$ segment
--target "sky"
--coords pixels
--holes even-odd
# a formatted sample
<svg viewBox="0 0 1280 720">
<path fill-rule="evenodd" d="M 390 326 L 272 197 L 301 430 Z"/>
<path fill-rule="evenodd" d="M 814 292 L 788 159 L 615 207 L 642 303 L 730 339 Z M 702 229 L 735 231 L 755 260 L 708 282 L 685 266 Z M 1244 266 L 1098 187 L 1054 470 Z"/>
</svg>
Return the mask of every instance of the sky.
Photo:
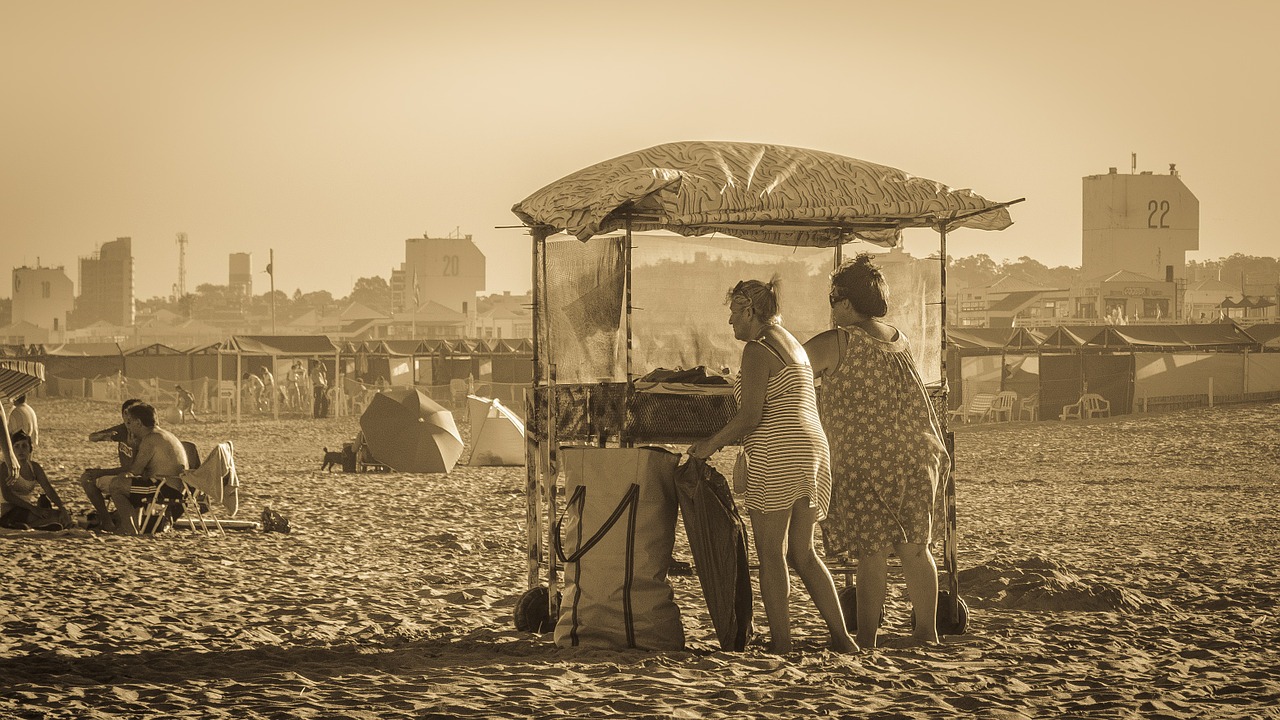
<svg viewBox="0 0 1280 720">
<path fill-rule="evenodd" d="M 1036 259 L 1050 266 L 1080 264 L 1081 178 L 1117 168 L 1166 173 L 1171 162 L 1200 202 L 1200 248 L 1187 259 L 1214 259 L 1235 253 L 1280 256 L 1280 240 L 1267 218 L 1280 166 L 1280 54 L 1274 36 L 1280 4 L 1268 0 L 1027 2 L 1023 0 L 790 2 L 654 0 L 645 3 L 391 0 L 108 0 L 0 0 L 0 247 L 10 266 L 63 266 L 78 288 L 78 259 L 117 237 L 132 237 L 137 298 L 168 296 L 179 281 L 178 233 L 186 233 L 186 287 L 227 283 L 228 253 L 249 252 L 258 271 L 274 250 L 277 290 L 348 294 L 357 277 L 390 276 L 411 237 L 470 234 L 487 258 L 487 292 L 529 288 L 529 239 L 509 208 L 538 189 L 582 167 L 653 145 L 680 140 L 752 141 L 813 148 L 892 166 L 998 201 L 1027 198 L 1011 209 L 1015 225 L 999 233 L 963 229 L 949 235 L 949 254 Z M 919 256 L 938 249 L 931 231 L 910 231 L 905 247 Z M 267 290 L 268 277 L 258 274 L 254 292 Z"/>
</svg>

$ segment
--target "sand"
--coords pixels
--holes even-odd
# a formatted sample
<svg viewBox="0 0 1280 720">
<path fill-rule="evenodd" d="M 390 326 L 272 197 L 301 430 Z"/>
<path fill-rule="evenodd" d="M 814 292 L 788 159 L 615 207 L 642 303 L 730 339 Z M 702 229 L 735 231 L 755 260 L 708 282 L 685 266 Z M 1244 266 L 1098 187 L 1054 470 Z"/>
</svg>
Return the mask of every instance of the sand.
<svg viewBox="0 0 1280 720">
<path fill-rule="evenodd" d="M 356 419 L 209 421 L 183 426 L 180 433 L 206 450 L 217 440 L 234 439 L 243 483 L 241 517 L 256 518 L 267 503 L 290 518 L 293 533 L 233 532 L 218 538 L 185 531 L 132 539 L 89 532 L 0 531 L 0 717 L 78 718 L 771 717 L 1057 717 L 1232 718 L 1280 717 L 1280 632 L 1275 601 L 1280 590 L 1280 405 L 1273 402 L 1076 423 L 1042 422 L 958 429 L 961 594 L 972 608 L 969 632 L 929 648 L 881 649 L 850 657 L 828 653 L 820 620 L 797 582 L 792 598 L 798 651 L 780 657 L 753 646 L 744 653 L 719 652 L 695 577 L 672 577 L 689 642 L 685 652 L 558 650 L 549 638 L 514 630 L 513 603 L 525 588 L 523 468 L 458 468 L 449 476 L 321 472 L 321 447 L 337 448 L 355 431 Z M 87 506 L 73 484 L 81 466 L 107 464 L 113 448 L 84 441 L 87 432 L 111 424 L 114 407 L 80 401 L 35 399 L 44 445 L 36 457 L 77 510 Z M 910 612 L 894 572 L 885 635 L 905 636 Z M 689 559 L 681 534 L 676 558 Z"/>
</svg>

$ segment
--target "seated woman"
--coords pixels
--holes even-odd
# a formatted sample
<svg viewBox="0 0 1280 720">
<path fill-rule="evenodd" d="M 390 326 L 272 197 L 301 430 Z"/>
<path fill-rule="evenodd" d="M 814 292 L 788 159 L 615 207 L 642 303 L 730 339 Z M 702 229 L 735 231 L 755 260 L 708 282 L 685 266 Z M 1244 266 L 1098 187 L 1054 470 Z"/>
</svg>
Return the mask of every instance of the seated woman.
<svg viewBox="0 0 1280 720">
<path fill-rule="evenodd" d="M 62 530 L 70 526 L 71 519 L 68 511 L 40 465 L 31 459 L 33 451 L 31 439 L 25 432 L 20 430 L 11 436 L 15 459 L 16 471 L 6 462 L 0 463 L 0 527 L 15 529 Z"/>
</svg>

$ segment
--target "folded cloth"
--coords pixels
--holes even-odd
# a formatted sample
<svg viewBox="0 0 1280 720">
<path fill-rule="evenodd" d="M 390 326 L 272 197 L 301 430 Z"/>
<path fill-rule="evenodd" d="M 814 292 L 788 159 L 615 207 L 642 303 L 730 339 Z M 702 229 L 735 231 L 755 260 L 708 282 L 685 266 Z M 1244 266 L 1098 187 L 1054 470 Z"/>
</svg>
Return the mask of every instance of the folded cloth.
<svg viewBox="0 0 1280 720">
<path fill-rule="evenodd" d="M 196 469 L 184 471 L 181 476 L 183 481 L 225 507 L 232 518 L 238 511 L 238 476 L 235 465 L 233 444 L 229 441 L 217 444 L 200 466 Z"/>
</svg>

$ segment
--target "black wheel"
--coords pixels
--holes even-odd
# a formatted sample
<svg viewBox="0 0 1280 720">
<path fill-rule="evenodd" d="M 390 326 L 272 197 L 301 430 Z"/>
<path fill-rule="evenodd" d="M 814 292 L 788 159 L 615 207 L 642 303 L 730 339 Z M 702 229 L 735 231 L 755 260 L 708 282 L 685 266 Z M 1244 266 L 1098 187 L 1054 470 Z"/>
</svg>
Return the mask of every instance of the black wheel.
<svg viewBox="0 0 1280 720">
<path fill-rule="evenodd" d="M 961 597 L 957 596 L 953 597 L 948 590 L 939 590 L 936 622 L 938 635 L 959 635 L 966 633 L 969 617 L 969 611 L 967 605 Z"/>
<path fill-rule="evenodd" d="M 516 629 L 525 632 L 535 632 L 541 634 L 554 630 L 556 622 L 550 615 L 548 605 L 549 594 L 546 587 L 541 586 L 528 590 L 519 597 L 514 610 L 514 620 Z"/>
<path fill-rule="evenodd" d="M 856 585 L 850 585 L 839 591 L 838 595 L 845 621 L 847 631 L 851 634 L 856 633 L 858 628 L 857 617 L 857 608 Z M 880 625 L 884 626 L 884 613 L 883 607 L 880 616 Z"/>
<path fill-rule="evenodd" d="M 963 599 L 957 596 L 953 599 L 949 590 L 940 590 L 938 594 L 936 622 L 937 635 L 958 635 L 966 633 L 969 617 L 969 610 Z M 913 610 L 912 617 L 912 626 L 914 627 L 915 616 Z M 953 621 L 953 610 L 955 619 Z"/>
</svg>

